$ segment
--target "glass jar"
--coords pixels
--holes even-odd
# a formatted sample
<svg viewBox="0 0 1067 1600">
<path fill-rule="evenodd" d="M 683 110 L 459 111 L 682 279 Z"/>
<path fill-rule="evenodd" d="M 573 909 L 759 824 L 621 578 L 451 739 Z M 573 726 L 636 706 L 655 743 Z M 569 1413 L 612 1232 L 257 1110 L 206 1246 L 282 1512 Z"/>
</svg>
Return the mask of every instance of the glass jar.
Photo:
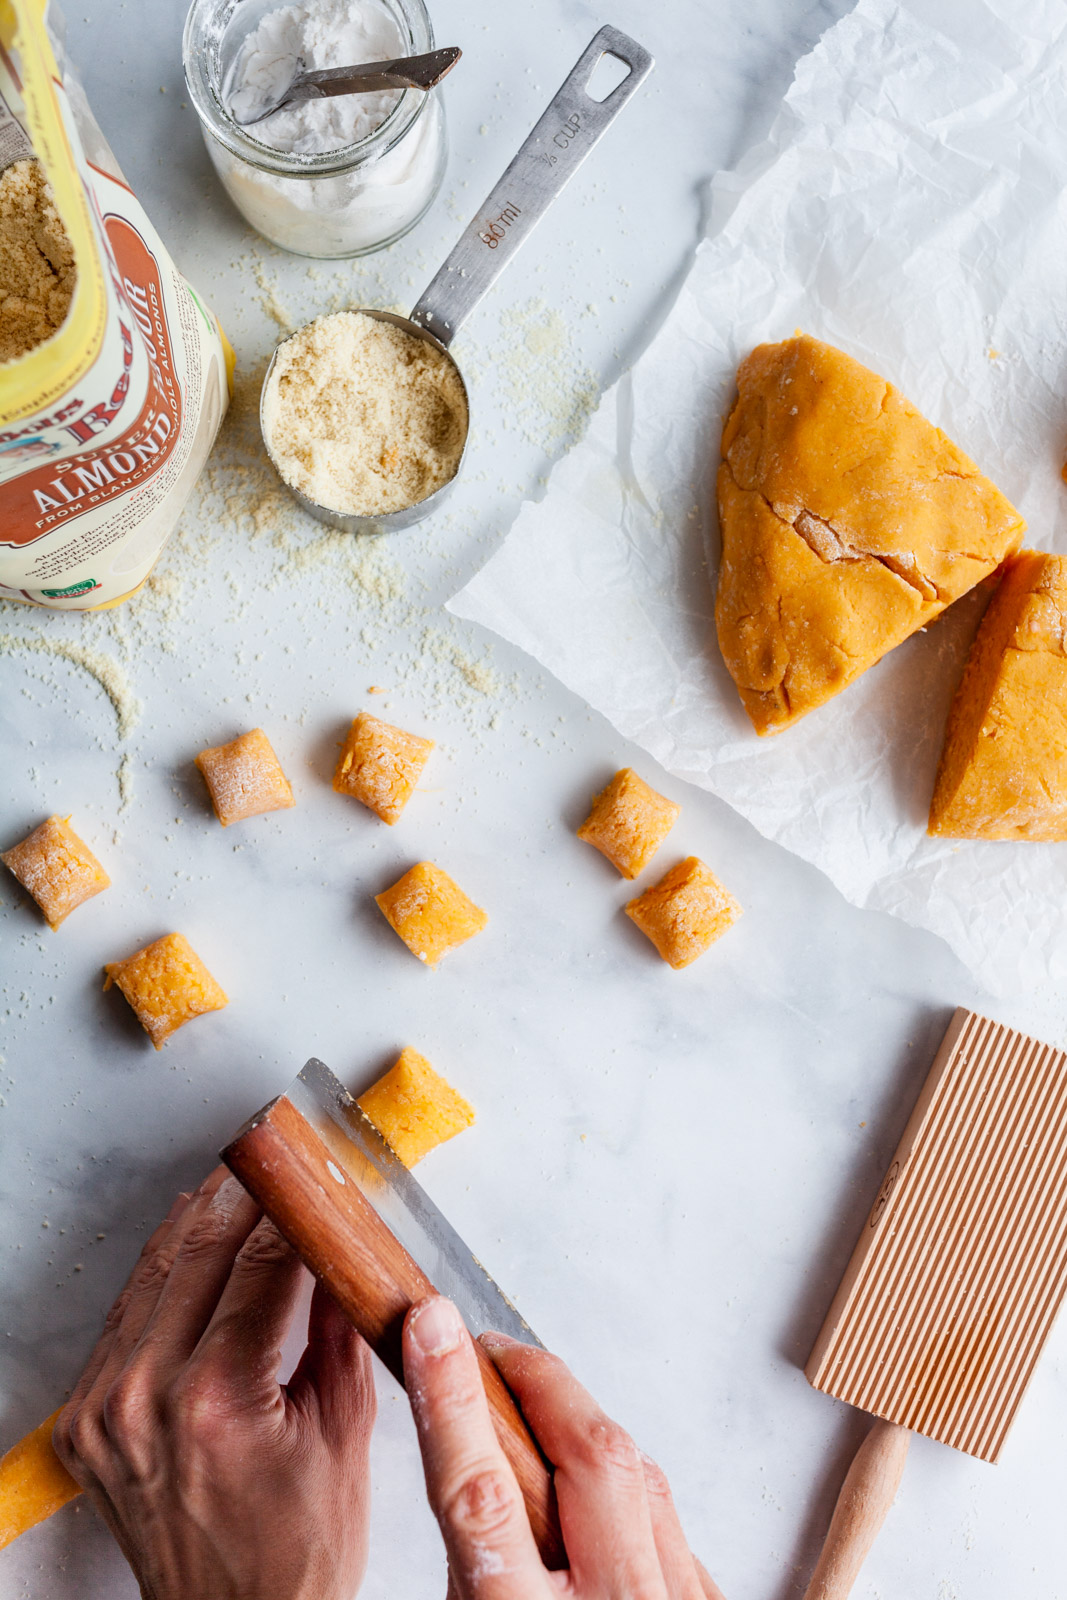
<svg viewBox="0 0 1067 1600">
<path fill-rule="evenodd" d="M 192 0 L 183 40 L 184 69 L 191 99 L 198 114 L 208 152 L 224 187 L 241 213 L 260 234 L 283 249 L 314 258 L 346 258 L 380 250 L 408 232 L 424 214 L 440 189 L 448 156 L 444 112 L 439 91 L 403 90 L 382 123 L 365 137 L 335 150 L 311 154 L 275 150 L 255 137 L 255 127 L 243 127 L 232 117 L 223 97 L 223 84 L 241 45 L 266 14 L 285 4 L 285 0 Z M 423 0 L 370 0 L 394 21 L 403 41 L 402 54 L 421 54 L 433 49 L 433 29 Z"/>
</svg>

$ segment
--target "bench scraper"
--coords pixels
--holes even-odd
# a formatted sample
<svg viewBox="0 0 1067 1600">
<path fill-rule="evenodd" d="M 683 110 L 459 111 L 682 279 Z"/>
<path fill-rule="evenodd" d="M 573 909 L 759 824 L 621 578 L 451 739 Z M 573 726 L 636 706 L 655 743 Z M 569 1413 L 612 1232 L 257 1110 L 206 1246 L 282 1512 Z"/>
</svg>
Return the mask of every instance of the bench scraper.
<svg viewBox="0 0 1067 1600">
<path fill-rule="evenodd" d="M 502 1379 L 476 1337 L 493 1330 L 537 1346 L 540 1342 L 345 1088 L 321 1061 L 310 1059 L 288 1090 L 253 1115 L 220 1155 L 397 1380 L 403 1384 L 401 1331 L 409 1307 L 434 1291 L 450 1297 L 458 1307 L 472 1336 L 495 1429 L 522 1491 L 534 1536 L 547 1566 L 560 1567 L 565 1561 L 550 1470 Z"/>
</svg>

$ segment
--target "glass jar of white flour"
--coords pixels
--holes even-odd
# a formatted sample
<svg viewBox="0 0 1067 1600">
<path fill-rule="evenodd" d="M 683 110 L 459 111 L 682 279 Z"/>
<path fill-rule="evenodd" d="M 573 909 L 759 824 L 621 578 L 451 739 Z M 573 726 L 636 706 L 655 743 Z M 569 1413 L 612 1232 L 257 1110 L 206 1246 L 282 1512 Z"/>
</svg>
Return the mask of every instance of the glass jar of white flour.
<svg viewBox="0 0 1067 1600">
<path fill-rule="evenodd" d="M 354 65 L 431 51 L 434 31 L 422 0 L 228 0 L 193 0 L 184 33 L 184 71 L 210 156 L 222 182 L 238 209 L 257 231 L 282 248 L 316 258 L 345 258 L 381 249 L 408 231 L 426 211 L 441 185 L 447 153 L 444 113 L 439 91 L 391 90 L 300 102 L 250 127 L 241 123 L 276 100 L 298 70 Z"/>
</svg>

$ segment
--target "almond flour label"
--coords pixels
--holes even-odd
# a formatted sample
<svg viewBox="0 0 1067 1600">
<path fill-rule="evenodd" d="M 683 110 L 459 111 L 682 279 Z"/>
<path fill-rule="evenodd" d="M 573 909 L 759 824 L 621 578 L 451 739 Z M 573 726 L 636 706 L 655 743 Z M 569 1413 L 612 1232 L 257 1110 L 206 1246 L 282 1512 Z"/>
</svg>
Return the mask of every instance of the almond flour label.
<svg viewBox="0 0 1067 1600">
<path fill-rule="evenodd" d="M 0 11 L 0 169 L 7 149 L 25 161 L 27 144 L 48 184 L 41 202 L 58 221 L 77 270 L 73 298 L 48 323 L 48 286 L 43 290 L 42 333 L 16 344 L 17 357 L 3 362 L 0 389 L 0 594 L 63 610 L 114 604 L 141 585 L 159 555 L 206 457 L 228 401 L 227 347 L 220 329 L 175 268 L 138 201 L 120 177 L 98 129 L 73 113 L 45 25 L 31 0 L 13 0 L 13 13 Z M 85 158 L 80 132 L 91 134 L 94 162 Z"/>
</svg>

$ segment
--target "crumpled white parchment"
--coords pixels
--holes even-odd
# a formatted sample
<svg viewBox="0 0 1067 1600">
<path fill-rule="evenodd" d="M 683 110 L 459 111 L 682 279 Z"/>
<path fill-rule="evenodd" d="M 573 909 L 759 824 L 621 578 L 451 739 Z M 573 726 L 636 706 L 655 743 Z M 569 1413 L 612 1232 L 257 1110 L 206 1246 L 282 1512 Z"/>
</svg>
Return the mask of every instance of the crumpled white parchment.
<svg viewBox="0 0 1067 1600">
<path fill-rule="evenodd" d="M 713 182 L 708 231 L 666 324 L 634 368 L 605 396 L 585 438 L 554 470 L 543 501 L 524 505 L 502 547 L 449 607 L 520 645 L 675 774 L 723 797 L 764 833 L 822 869 L 853 903 L 885 910 L 942 935 L 994 994 L 1048 983 L 1067 976 L 1067 845 L 931 841 L 923 831 L 947 711 L 981 604 L 973 595 L 887 657 L 847 691 L 782 735 L 760 741 L 751 729 L 715 644 L 712 594 L 719 544 L 713 505 L 719 434 L 739 359 L 755 344 L 804 330 L 840 346 L 896 384 L 977 461 L 1029 519 L 1028 544 L 1067 550 L 1067 491 L 1058 474 L 1067 440 L 1067 5 L 1061 0 L 864 0 L 803 59 L 767 141 Z"/>
</svg>

